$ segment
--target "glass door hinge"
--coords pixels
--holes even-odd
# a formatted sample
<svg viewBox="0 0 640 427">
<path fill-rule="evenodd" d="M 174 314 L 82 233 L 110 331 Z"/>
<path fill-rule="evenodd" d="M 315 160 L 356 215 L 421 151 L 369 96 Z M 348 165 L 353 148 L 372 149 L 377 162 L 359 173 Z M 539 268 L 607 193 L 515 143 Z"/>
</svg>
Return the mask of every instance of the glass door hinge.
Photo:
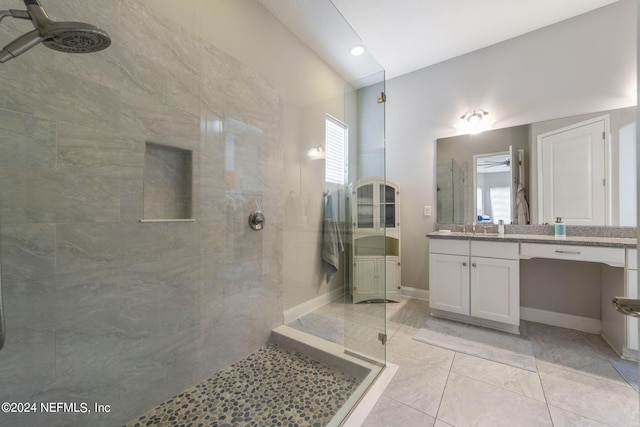
<svg viewBox="0 0 640 427">
<path fill-rule="evenodd" d="M 381 340 L 382 345 L 386 345 L 387 341 L 387 334 L 385 333 L 378 333 L 378 338 L 380 342 Z"/>
<path fill-rule="evenodd" d="M 386 94 L 383 92 L 382 92 L 378 95 L 377 100 L 378 103 L 382 103 L 386 102 Z"/>
</svg>

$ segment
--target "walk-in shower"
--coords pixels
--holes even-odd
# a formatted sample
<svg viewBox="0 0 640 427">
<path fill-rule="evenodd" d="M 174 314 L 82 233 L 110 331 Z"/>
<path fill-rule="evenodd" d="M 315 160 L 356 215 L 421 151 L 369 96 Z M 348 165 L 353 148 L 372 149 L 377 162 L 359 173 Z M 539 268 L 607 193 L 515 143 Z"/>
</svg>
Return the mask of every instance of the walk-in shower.
<svg viewBox="0 0 640 427">
<path fill-rule="evenodd" d="M 41 43 L 51 49 L 68 53 L 90 53 L 100 51 L 110 46 L 111 40 L 107 33 L 93 25 L 80 22 L 57 22 L 51 19 L 38 0 L 24 0 L 27 10 L 11 10 L 0 11 L 0 21 L 7 16 L 19 19 L 31 20 L 35 29 L 22 35 L 5 46 L 0 53 L 0 63 L 3 63 L 23 53 Z"/>
<path fill-rule="evenodd" d="M 313 394 L 314 379 L 327 372 L 332 407 L 348 412 L 367 388 L 358 382 L 352 394 L 328 376 L 329 371 L 369 380 L 374 376 L 345 368 L 343 360 L 371 358 L 373 367 L 380 370 L 386 354 L 377 334 L 384 330 L 384 304 L 357 305 L 345 300 L 347 258 L 328 284 L 320 253 L 325 189 L 325 162 L 307 157 L 308 145 L 324 145 L 327 114 L 350 128 L 348 174 L 343 185 L 369 175 L 382 176 L 383 150 L 368 150 L 360 141 L 384 141 L 382 133 L 370 123 L 384 124 L 383 105 L 375 100 L 381 89 L 367 90 L 348 76 L 341 76 L 284 27 L 259 1 L 181 2 L 178 15 L 174 0 L 105 1 L 101 0 L 39 1 L 29 1 L 3 0 L 0 30 L 0 60 L 6 61 L 37 47 L 0 67 L 0 189 L 0 259 L 6 340 L 0 354 L 0 402 L 36 402 L 38 410 L 60 402 L 64 410 L 34 413 L 0 412 L 0 424 L 21 427 L 105 426 L 124 425 L 196 385 L 207 384 L 207 397 L 223 399 L 229 390 L 212 393 L 210 378 L 238 374 L 237 363 L 253 354 L 264 356 L 271 372 L 250 366 L 253 377 L 243 384 L 232 377 L 224 385 L 240 387 L 237 404 L 262 396 L 268 403 L 251 407 L 253 420 L 267 410 L 325 414 L 330 406 L 305 397 L 301 405 L 284 400 L 272 379 L 279 378 L 310 393 L 291 393 L 293 399 Z M 273 330 L 283 326 L 285 314 L 298 318 L 317 305 L 324 307 L 332 301 L 340 336 L 326 369 L 309 371 L 325 360 L 311 355 L 282 360 L 264 349 L 272 343 Z M 108 30 L 114 45 L 96 55 L 72 56 L 36 46 L 70 29 L 79 52 L 107 46 L 109 38 L 88 25 L 54 23 L 56 18 L 90 22 Z M 260 231 L 251 230 L 247 216 L 258 207 L 266 218 Z M 300 200 L 289 210 L 286 195 L 295 192 Z M 210 408 L 202 402 L 191 415 Z M 291 368 L 304 376 L 293 382 Z M 347 399 L 335 400 L 336 387 Z M 318 336 L 304 336 L 316 345 Z M 149 147 L 167 147 L 161 153 Z"/>
</svg>

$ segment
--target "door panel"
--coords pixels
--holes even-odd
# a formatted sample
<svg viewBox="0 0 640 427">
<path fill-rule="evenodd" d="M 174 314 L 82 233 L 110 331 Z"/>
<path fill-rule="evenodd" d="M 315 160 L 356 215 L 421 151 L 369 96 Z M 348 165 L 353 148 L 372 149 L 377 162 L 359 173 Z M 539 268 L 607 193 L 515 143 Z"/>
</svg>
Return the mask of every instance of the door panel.
<svg viewBox="0 0 640 427">
<path fill-rule="evenodd" d="M 604 119 L 591 123 L 582 125 L 541 136 L 541 203 L 543 223 L 554 223 L 556 217 L 561 217 L 565 223 L 573 225 L 606 225 L 605 139 L 606 125 Z"/>
</svg>

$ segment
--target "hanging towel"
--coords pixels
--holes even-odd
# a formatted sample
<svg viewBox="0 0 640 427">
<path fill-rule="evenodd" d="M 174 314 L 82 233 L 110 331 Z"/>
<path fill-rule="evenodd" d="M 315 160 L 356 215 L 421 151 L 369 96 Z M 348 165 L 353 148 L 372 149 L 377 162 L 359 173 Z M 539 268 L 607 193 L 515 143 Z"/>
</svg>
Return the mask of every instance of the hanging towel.
<svg viewBox="0 0 640 427">
<path fill-rule="evenodd" d="M 322 259 L 325 267 L 327 283 L 331 280 L 332 276 L 336 273 L 339 267 L 339 256 L 344 250 L 343 243 L 338 228 L 337 216 L 334 214 L 333 199 L 332 195 L 327 195 L 324 213 L 322 251 Z"/>
<path fill-rule="evenodd" d="M 516 199 L 516 203 L 518 218 L 518 224 L 529 224 L 529 209 L 528 204 L 525 197 L 525 190 L 523 185 L 520 182 L 517 187 Z"/>
</svg>

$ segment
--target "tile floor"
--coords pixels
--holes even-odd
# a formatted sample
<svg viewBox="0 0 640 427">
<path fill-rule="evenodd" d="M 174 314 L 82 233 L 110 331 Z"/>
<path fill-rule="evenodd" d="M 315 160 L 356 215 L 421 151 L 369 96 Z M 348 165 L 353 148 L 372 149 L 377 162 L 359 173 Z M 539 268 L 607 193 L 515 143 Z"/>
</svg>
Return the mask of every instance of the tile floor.
<svg viewBox="0 0 640 427">
<path fill-rule="evenodd" d="M 387 304 L 387 360 L 399 366 L 399 370 L 372 411 L 363 423 L 363 427 L 484 426 L 499 427 L 540 426 L 640 426 L 639 410 L 640 400 L 638 393 L 619 375 L 609 361 L 617 356 L 599 336 L 530 322 L 524 322 L 524 332 L 533 343 L 536 355 L 538 372 L 531 372 L 419 342 L 411 339 L 429 316 L 428 302 L 412 299 L 403 299 L 399 304 Z M 367 310 L 367 306 L 336 303 L 319 309 L 316 313 L 335 313 L 346 309 L 345 317 L 349 317 L 349 311 Z"/>
</svg>

